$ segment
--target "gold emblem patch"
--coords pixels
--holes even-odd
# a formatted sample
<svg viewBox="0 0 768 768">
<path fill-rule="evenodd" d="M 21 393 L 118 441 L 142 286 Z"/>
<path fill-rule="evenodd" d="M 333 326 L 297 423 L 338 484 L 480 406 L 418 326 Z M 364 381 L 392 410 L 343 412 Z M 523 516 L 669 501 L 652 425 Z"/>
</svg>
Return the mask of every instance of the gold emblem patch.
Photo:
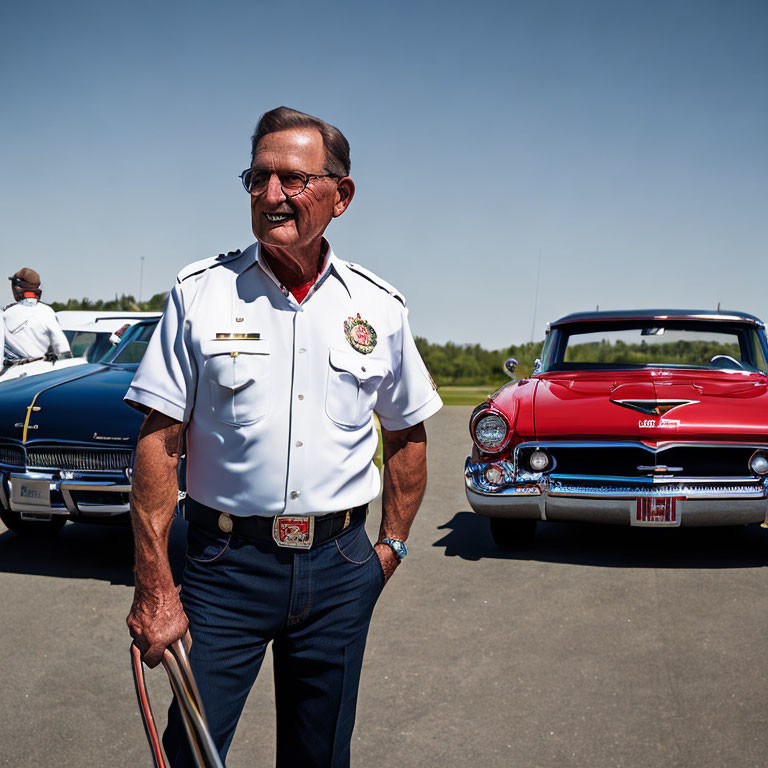
<svg viewBox="0 0 768 768">
<path fill-rule="evenodd" d="M 356 317 L 349 317 L 344 322 L 344 329 L 346 338 L 352 347 L 357 351 L 363 354 L 368 354 L 372 352 L 377 342 L 377 336 L 376 332 L 370 324 L 358 313 Z"/>
</svg>

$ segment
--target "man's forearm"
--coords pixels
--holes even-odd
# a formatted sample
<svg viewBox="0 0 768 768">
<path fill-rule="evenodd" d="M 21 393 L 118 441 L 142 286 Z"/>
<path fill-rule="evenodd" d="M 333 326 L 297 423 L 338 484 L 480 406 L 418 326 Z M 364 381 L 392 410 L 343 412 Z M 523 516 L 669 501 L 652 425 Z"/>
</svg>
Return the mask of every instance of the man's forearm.
<svg viewBox="0 0 768 768">
<path fill-rule="evenodd" d="M 427 475 L 426 462 L 426 435 L 423 424 L 419 424 L 409 429 L 394 432 L 382 430 L 384 465 L 382 516 L 379 538 L 395 538 L 403 541 L 407 538 L 411 525 L 421 503 L 426 486 Z"/>
<path fill-rule="evenodd" d="M 156 412 L 146 419 L 140 434 L 132 479 L 131 504 L 131 518 L 135 542 L 135 575 L 137 589 L 146 589 L 153 592 L 174 587 L 167 552 L 169 533 L 178 497 L 178 444 L 181 425 Z"/>
<path fill-rule="evenodd" d="M 164 649 L 187 631 L 188 623 L 174 583 L 167 552 L 169 533 L 178 496 L 177 473 L 181 425 L 165 416 L 154 411 L 145 421 L 140 434 L 134 470 L 131 497 L 131 516 L 135 542 L 135 592 L 127 624 L 145 663 L 153 667 L 161 660 Z"/>
</svg>

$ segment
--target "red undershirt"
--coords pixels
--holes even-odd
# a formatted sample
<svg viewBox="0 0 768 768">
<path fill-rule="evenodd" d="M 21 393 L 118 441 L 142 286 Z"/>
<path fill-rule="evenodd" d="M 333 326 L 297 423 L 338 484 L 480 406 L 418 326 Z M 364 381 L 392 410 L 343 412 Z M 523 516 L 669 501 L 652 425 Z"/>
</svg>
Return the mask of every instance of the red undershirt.
<svg viewBox="0 0 768 768">
<path fill-rule="evenodd" d="M 309 281 L 299 286 L 286 286 L 293 296 L 294 296 L 298 303 L 302 303 L 317 280 L 319 273 Z"/>
</svg>

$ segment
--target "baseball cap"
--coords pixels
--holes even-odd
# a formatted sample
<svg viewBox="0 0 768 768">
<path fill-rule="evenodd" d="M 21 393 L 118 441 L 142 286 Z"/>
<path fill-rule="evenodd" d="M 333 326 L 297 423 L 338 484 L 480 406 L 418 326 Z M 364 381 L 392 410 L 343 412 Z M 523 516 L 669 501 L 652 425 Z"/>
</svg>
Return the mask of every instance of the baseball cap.
<svg viewBox="0 0 768 768">
<path fill-rule="evenodd" d="M 39 289 L 41 281 L 39 275 L 36 271 L 29 268 L 22 268 L 13 275 L 8 278 L 10 280 L 16 285 L 25 290 L 29 290 L 34 291 Z"/>
</svg>

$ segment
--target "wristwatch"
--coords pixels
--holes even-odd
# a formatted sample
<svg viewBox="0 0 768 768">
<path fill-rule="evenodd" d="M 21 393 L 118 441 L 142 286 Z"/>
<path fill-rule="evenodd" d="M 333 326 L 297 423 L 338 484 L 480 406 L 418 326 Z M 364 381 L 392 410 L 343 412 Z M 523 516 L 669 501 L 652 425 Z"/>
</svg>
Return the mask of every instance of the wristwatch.
<svg viewBox="0 0 768 768">
<path fill-rule="evenodd" d="M 387 544 L 394 552 L 400 561 L 407 556 L 407 549 L 405 543 L 400 540 L 392 538 L 385 538 L 381 540 L 381 542 Z"/>
</svg>

